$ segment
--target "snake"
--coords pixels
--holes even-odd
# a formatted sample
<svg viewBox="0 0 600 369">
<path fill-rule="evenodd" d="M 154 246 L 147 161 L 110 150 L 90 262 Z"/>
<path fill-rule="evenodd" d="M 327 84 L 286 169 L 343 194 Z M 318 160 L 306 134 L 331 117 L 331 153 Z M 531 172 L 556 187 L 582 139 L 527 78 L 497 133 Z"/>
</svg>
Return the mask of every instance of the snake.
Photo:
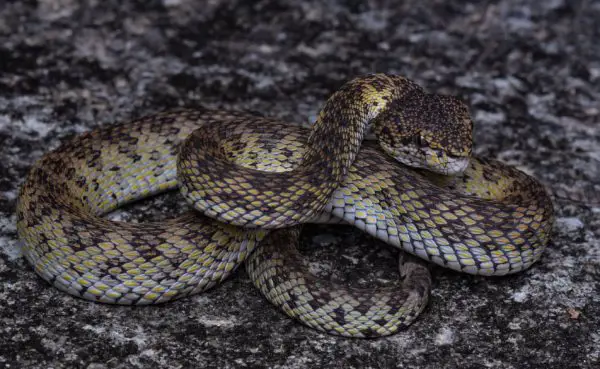
<svg viewBox="0 0 600 369">
<path fill-rule="evenodd" d="M 202 108 L 167 111 L 129 121 L 101 127 L 72 138 L 35 162 L 21 187 L 17 201 L 17 229 L 26 259 L 41 278 L 60 290 L 83 299 L 110 304 L 143 305 L 163 303 L 208 290 L 224 281 L 244 262 L 251 281 L 272 304 L 305 325 L 331 334 L 352 337 L 377 337 L 392 334 L 410 325 L 426 307 L 432 284 L 427 262 L 469 274 L 499 276 L 525 270 L 540 258 L 550 239 L 554 213 L 548 193 L 536 179 L 498 161 L 472 155 L 473 122 L 465 105 L 459 98 L 429 93 L 403 75 L 372 74 L 352 79 L 329 97 L 311 128 L 246 113 Z M 405 252 L 400 253 L 398 280 L 391 286 L 362 289 L 315 277 L 296 246 L 303 223 L 347 223 Z M 105 215 L 127 203 L 178 188 L 192 208 L 177 217 L 160 222 L 130 223 L 108 219 Z"/>
</svg>

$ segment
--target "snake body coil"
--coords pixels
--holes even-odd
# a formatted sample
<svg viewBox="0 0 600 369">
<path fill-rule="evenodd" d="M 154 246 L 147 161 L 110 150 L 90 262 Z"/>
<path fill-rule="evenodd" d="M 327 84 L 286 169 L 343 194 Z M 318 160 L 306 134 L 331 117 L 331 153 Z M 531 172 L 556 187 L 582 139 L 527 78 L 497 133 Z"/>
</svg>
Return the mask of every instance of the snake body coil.
<svg viewBox="0 0 600 369">
<path fill-rule="evenodd" d="M 426 304 L 430 286 L 429 272 L 420 263 L 409 260 L 401 266 L 402 281 L 390 288 L 367 290 L 338 286 L 311 277 L 293 246 L 298 224 L 306 222 L 328 222 L 334 218 L 348 222 L 386 242 L 439 265 L 472 274 L 501 275 L 525 269 L 538 260 L 547 243 L 553 220 L 552 205 L 543 187 L 530 177 L 498 162 L 468 157 L 471 151 L 470 134 L 472 126 L 465 108 L 452 98 L 425 94 L 417 85 L 399 76 L 373 75 L 351 81 L 327 101 L 313 131 L 243 114 L 203 110 L 163 113 L 83 134 L 46 155 L 33 166 L 22 188 L 17 205 L 18 232 L 24 243 L 24 254 L 40 276 L 61 290 L 94 301 L 122 304 L 154 304 L 200 292 L 222 281 L 248 257 L 249 276 L 269 300 L 306 324 L 331 333 L 352 336 L 374 336 L 390 334 L 413 321 Z M 231 224 L 222 223 L 192 212 L 167 222 L 138 224 L 109 221 L 101 216 L 128 202 L 177 187 L 178 182 L 185 197 L 208 216 Z M 449 178 L 413 170 L 399 164 L 396 160 L 446 173 L 465 172 Z M 387 155 L 371 143 L 361 143 L 368 129 L 374 131 Z M 268 228 L 292 227 L 269 233 Z"/>
</svg>

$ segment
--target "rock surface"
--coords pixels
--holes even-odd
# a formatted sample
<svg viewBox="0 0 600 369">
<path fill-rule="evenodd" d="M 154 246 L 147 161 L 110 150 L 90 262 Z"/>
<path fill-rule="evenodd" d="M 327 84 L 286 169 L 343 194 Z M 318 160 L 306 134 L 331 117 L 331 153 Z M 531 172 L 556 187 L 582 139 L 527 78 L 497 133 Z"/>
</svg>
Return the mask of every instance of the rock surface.
<svg viewBox="0 0 600 369">
<path fill-rule="evenodd" d="M 555 202 L 557 217 L 554 239 L 540 262 L 521 274 L 503 278 L 472 277 L 433 267 L 434 284 L 429 307 L 409 329 L 391 337 L 373 340 L 351 340 L 318 333 L 289 319 L 266 302 L 249 281 L 242 267 L 230 280 L 207 293 L 160 306 L 139 308 L 109 306 L 87 302 L 59 292 L 37 277 L 22 256 L 16 234 L 14 209 L 18 188 L 34 160 L 69 137 L 98 126 L 179 106 L 203 106 L 252 111 L 302 124 L 314 117 L 325 98 L 349 78 L 369 72 L 403 73 L 432 91 L 462 96 L 469 104 L 476 123 L 476 153 L 503 160 L 533 175 L 555 190 L 589 194 L 600 187 L 600 22 L 600 2 L 556 0 L 535 2 L 522 0 L 474 1 L 442 0 L 410 1 L 227 1 L 221 0 L 103 1 L 39 0 L 5 2 L 0 11 L 0 367 L 6 368 L 393 368 L 599 368 L 600 360 L 600 207 L 560 200 Z M 315 270 L 358 283 L 394 277 L 394 251 L 348 227 L 309 226 L 302 242 Z M 181 199 L 175 194 L 145 201 L 110 216 L 133 221 L 167 218 L 183 207 Z"/>
</svg>

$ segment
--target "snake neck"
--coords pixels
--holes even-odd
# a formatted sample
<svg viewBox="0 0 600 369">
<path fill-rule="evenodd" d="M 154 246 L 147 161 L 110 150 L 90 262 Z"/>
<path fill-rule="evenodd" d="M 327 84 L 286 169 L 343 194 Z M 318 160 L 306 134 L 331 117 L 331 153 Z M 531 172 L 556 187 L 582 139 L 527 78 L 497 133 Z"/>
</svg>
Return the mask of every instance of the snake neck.
<svg viewBox="0 0 600 369">
<path fill-rule="evenodd" d="M 177 171 L 182 194 L 194 208 L 215 219 L 231 224 L 248 227 L 275 228 L 287 227 L 312 220 L 322 212 L 336 190 L 345 179 L 360 149 L 361 144 L 371 124 L 377 124 L 377 117 L 388 109 L 402 109 L 402 102 L 412 99 L 421 88 L 403 77 L 381 74 L 375 74 L 358 78 L 347 83 L 328 99 L 307 139 L 305 146 L 293 151 L 301 151 L 300 162 L 295 162 L 293 153 L 287 152 L 285 146 L 296 147 L 290 133 L 286 133 L 285 126 L 267 119 L 248 119 L 216 125 L 207 125 L 196 131 L 183 144 L 180 151 Z M 286 168 L 279 173 L 258 170 L 262 163 L 278 161 L 283 157 L 282 163 L 294 164 L 292 168 Z M 245 151 L 254 155 L 242 155 L 247 165 L 239 165 L 230 154 L 236 151 Z"/>
<path fill-rule="evenodd" d="M 410 80 L 400 76 L 384 74 L 373 74 L 354 79 L 347 83 L 327 100 L 311 130 L 303 157 L 303 166 L 308 166 L 316 163 L 327 168 L 326 172 L 331 174 L 331 181 L 338 184 L 344 180 L 360 149 L 361 144 L 372 125 L 376 125 L 378 115 L 390 108 L 392 102 L 396 103 L 405 99 L 410 99 L 412 94 L 423 93 L 421 88 Z M 392 104 L 401 108 L 401 104 Z"/>
</svg>

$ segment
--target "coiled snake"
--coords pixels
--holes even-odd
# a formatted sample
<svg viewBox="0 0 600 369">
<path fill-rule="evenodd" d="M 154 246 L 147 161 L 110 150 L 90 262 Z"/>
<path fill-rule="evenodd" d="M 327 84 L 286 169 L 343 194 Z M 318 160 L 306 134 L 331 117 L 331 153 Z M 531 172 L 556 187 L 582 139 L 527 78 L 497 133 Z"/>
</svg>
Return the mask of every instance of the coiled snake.
<svg viewBox="0 0 600 369">
<path fill-rule="evenodd" d="M 61 290 L 89 300 L 118 304 L 155 304 L 201 292 L 223 281 L 245 260 L 251 280 L 271 302 L 309 326 L 334 334 L 359 337 L 388 335 L 411 323 L 426 305 L 431 284 L 427 268 L 411 258 L 401 264 L 401 278 L 396 286 L 371 290 L 335 285 L 312 276 L 294 246 L 300 223 L 343 220 L 396 247 L 444 267 L 473 274 L 502 275 L 526 269 L 539 258 L 548 241 L 553 221 L 553 207 L 543 187 L 526 174 L 495 161 L 470 158 L 472 124 L 467 109 L 458 99 L 425 93 L 418 85 L 400 76 L 377 74 L 358 78 L 347 83 L 326 102 L 312 130 L 240 113 L 205 110 L 185 110 L 159 114 L 85 133 L 42 157 L 31 169 L 19 195 L 17 209 L 17 228 L 24 245 L 24 255 L 41 277 Z M 129 202 L 179 186 L 186 199 L 207 216 L 192 211 L 167 222 L 134 224 L 107 220 L 101 216 Z M 378 138 L 379 146 L 362 140 L 370 129 Z M 399 162 L 438 173 L 410 169 Z"/>
</svg>

